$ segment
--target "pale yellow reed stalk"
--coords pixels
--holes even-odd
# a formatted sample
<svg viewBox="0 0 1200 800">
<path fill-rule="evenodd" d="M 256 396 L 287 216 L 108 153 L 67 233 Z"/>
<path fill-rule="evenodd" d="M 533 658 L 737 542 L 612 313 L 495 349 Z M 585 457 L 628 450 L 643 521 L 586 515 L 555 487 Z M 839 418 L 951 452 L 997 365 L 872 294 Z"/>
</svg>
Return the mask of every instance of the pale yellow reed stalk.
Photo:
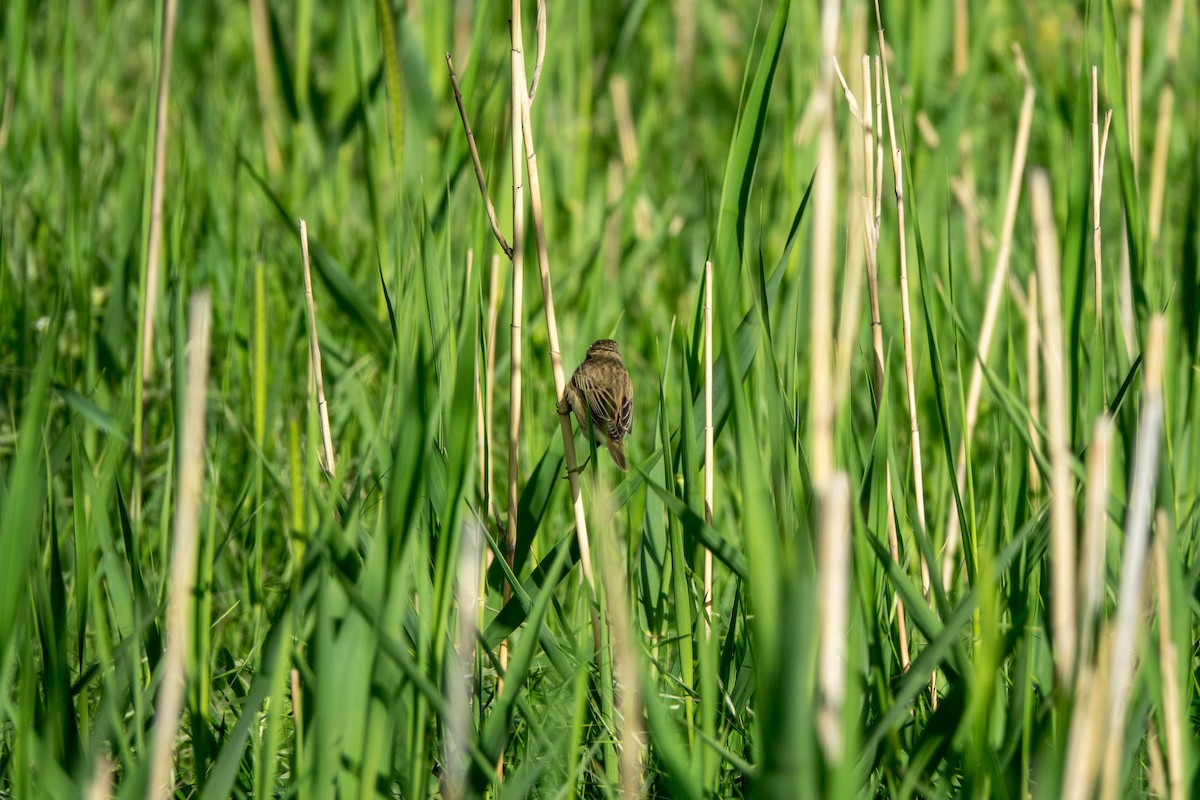
<svg viewBox="0 0 1200 800">
<path fill-rule="evenodd" d="M 1160 313 L 1151 320 L 1146 347 L 1144 373 L 1145 386 L 1133 461 L 1133 469 L 1125 525 L 1125 536 L 1118 593 L 1111 673 L 1107 690 L 1107 706 L 1105 720 L 1106 737 L 1101 798 L 1113 800 L 1119 796 L 1120 782 L 1121 749 L 1126 741 L 1126 713 L 1134 679 L 1137 642 L 1145 609 L 1143 584 L 1148 553 L 1152 513 L 1157 482 L 1163 420 L 1163 372 L 1165 319 Z"/>
<path fill-rule="evenodd" d="M 835 385 L 833 368 L 834 244 L 837 207 L 837 144 L 833 113 L 836 45 L 840 10 L 839 3 L 826 0 L 821 7 L 821 48 L 819 84 L 811 102 L 817 128 L 817 160 L 820 166 L 816 173 L 813 192 L 812 257 L 810 308 L 809 312 L 811 369 L 809 406 L 811 441 L 809 459 L 813 485 L 821 485 L 832 475 L 834 464 L 833 446 L 834 394 L 829 388 Z"/>
<path fill-rule="evenodd" d="M 1103 414 L 1095 424 L 1087 458 L 1087 480 L 1084 511 L 1085 517 L 1080 568 L 1080 636 L 1079 659 L 1081 664 L 1091 662 L 1093 658 L 1094 633 L 1103 598 L 1106 543 L 1109 455 L 1114 428 L 1112 418 Z"/>
<path fill-rule="evenodd" d="M 849 477 L 845 472 L 838 472 L 816 488 L 817 523 L 819 533 L 818 580 L 817 592 L 819 637 L 818 658 L 818 683 L 819 689 L 816 727 L 819 741 L 826 758 L 831 762 L 839 762 L 843 755 L 842 719 L 846 677 L 846 659 L 845 644 L 849 623 L 851 532 L 851 493 Z"/>
<path fill-rule="evenodd" d="M 1069 443 L 1065 366 L 1059 273 L 1059 249 L 1053 214 L 1049 178 L 1043 169 L 1034 169 L 1029 178 L 1042 318 L 1048 439 L 1047 446 L 1051 470 L 1050 481 L 1051 525 L 1050 539 L 1051 591 L 1051 626 L 1053 641 L 1053 657 L 1057 679 L 1064 686 L 1070 686 L 1076 651 L 1075 572 L 1078 567 L 1076 560 L 1074 482 L 1071 475 L 1072 456 Z"/>
<path fill-rule="evenodd" d="M 873 103 L 871 83 L 871 61 L 869 56 L 863 55 L 861 61 L 863 101 L 860 120 L 863 128 L 863 151 L 865 194 L 863 199 L 864 215 L 865 258 L 870 311 L 874 376 L 873 397 L 876 410 L 880 407 L 885 389 L 884 349 L 878 283 L 879 212 L 882 191 L 882 182 L 873 164 L 877 162 L 881 165 L 881 145 L 876 156 L 878 139 L 875 128 L 879 106 Z M 891 487 L 890 462 L 884 464 L 886 503 L 886 526 L 890 555 L 899 564 L 899 546 Z M 902 669 L 906 671 L 911 662 L 908 640 L 905 608 L 898 592 L 893 592 L 893 602 L 896 609 L 897 631 Z M 875 79 L 878 87 L 880 78 L 879 60 L 876 59 Z"/>
<path fill-rule="evenodd" d="M 1180 695 L 1179 656 L 1172 634 L 1174 610 L 1172 606 L 1169 561 L 1171 557 L 1171 529 L 1165 510 L 1156 511 L 1154 551 L 1155 587 L 1158 600 L 1158 643 L 1163 692 L 1163 712 L 1161 723 L 1166 743 L 1166 755 L 1169 796 L 1173 800 L 1182 800 L 1187 797 L 1184 767 L 1184 755 L 1187 732 L 1183 718 L 1186 703 Z"/>
<path fill-rule="evenodd" d="M 162 673 L 156 704 L 150 762 L 150 772 L 146 797 L 154 799 L 168 798 L 173 793 L 172 768 L 175 740 L 182 712 L 186 682 L 186 657 L 192 632 L 191 607 L 195 589 L 201 490 L 203 484 L 206 410 L 209 363 L 211 300 L 206 291 L 193 296 L 189 304 L 188 338 L 185 392 L 178 476 L 178 499 L 175 517 L 169 578 L 170 582 Z"/>
<path fill-rule="evenodd" d="M 1174 98 L 1173 70 L 1178 58 L 1183 27 L 1184 0 L 1172 0 L 1164 37 L 1165 72 L 1167 79 L 1160 91 L 1154 148 L 1152 157 L 1149 208 L 1149 236 L 1152 244 L 1157 244 L 1161 234 L 1167 172 L 1168 152 L 1173 118 Z"/>
</svg>

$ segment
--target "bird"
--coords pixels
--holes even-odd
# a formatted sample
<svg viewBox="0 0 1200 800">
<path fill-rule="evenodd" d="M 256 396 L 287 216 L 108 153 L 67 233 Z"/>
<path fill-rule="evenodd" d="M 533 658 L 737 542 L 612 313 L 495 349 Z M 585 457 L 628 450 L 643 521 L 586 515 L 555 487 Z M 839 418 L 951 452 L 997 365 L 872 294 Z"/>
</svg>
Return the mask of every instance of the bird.
<svg viewBox="0 0 1200 800">
<path fill-rule="evenodd" d="M 624 439 L 632 430 L 633 408 L 633 387 L 617 342 L 610 339 L 599 339 L 589 346 L 585 358 L 579 365 L 568 382 L 558 406 L 559 413 L 564 415 L 573 412 L 582 429 L 586 432 L 590 429 L 596 443 L 606 447 L 614 463 L 623 471 L 627 470 Z"/>
</svg>

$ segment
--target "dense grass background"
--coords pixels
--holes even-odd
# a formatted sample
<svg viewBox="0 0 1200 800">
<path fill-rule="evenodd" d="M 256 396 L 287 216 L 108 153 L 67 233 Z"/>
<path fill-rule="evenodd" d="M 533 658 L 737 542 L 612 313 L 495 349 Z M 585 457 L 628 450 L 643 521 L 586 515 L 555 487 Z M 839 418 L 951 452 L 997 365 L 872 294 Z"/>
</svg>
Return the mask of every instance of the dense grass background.
<svg viewBox="0 0 1200 800">
<path fill-rule="evenodd" d="M 145 307 L 157 81 L 164 46 L 161 4 L 7 0 L 0 26 L 0 797 L 146 796 L 169 643 L 183 642 L 186 684 L 172 773 L 176 797 L 601 796 L 641 791 L 653 796 L 1195 796 L 1200 678 L 1200 385 L 1200 64 L 1196 2 L 1145 4 L 1142 69 L 1132 69 L 1141 3 L 885 3 L 882 11 L 905 176 L 906 233 L 898 235 L 890 156 L 884 156 L 878 279 L 886 372 L 878 406 L 862 260 L 861 131 L 836 90 L 834 159 L 821 162 L 821 16 L 816 3 L 551 3 L 545 65 L 532 111 L 562 352 L 569 371 L 596 337 L 620 340 L 637 392 L 628 475 L 599 453 L 583 476 L 598 596 L 581 583 L 533 244 L 527 240 L 519 516 L 513 600 L 502 600 L 509 406 L 511 269 L 488 228 L 443 59 L 453 54 L 501 225 L 511 240 L 508 4 L 471 2 L 182 3 L 173 40 L 156 336 L 141 397 L 138 323 Z M 1027 165 L 1049 171 L 1060 270 L 1065 366 L 1039 380 L 1064 386 L 1070 493 L 1048 491 L 1047 410 L 1030 400 L 1028 286 L 1038 260 L 1025 178 L 965 491 L 953 491 L 969 379 L 1003 219 L 1023 84 L 1010 45 L 1021 45 L 1036 92 Z M 1086 563 L 1053 563 L 1051 500 L 1104 540 L 1098 614 L 1077 613 L 1085 653 L 1056 676 L 1055 566 L 1088 581 Z M 195 583 L 174 629 L 168 614 L 188 389 L 207 398 Z M 715 495 L 712 527 L 703 522 L 702 274 L 706 256 L 715 259 Z M 298 217 L 306 219 L 336 473 L 327 477 L 309 356 Z M 845 337 L 835 359 L 839 385 L 813 379 L 812 276 L 828 268 Z M 1104 275 L 1094 307 L 1090 74 L 1099 66 L 1100 116 L 1113 107 L 1101 196 Z M 919 525 L 908 419 L 899 266 L 906 245 L 926 524 Z M 859 56 L 878 53 L 874 8 L 848 1 L 837 25 L 839 62 L 861 103 Z M 208 385 L 188 385 L 187 300 L 205 289 L 213 302 Z M 845 483 L 812 474 L 812 398 L 833 397 L 833 460 Z M 1129 544 L 1150 517 L 1130 501 L 1137 444 L 1147 443 L 1154 517 L 1144 571 Z M 1164 93 L 1171 92 L 1161 224 L 1154 225 L 1152 168 Z M 852 512 L 847 573 L 821 568 L 839 527 L 827 514 Z M 1106 470 L 1085 469 L 1094 423 L 1107 411 L 1114 421 Z M 1161 392 L 1142 369 L 1155 314 L 1165 315 Z M 700 573 L 705 543 L 717 552 L 711 638 L 706 636 Z M 939 581 L 945 531 L 956 514 L 966 533 L 948 586 Z M 913 666 L 903 669 L 895 595 L 904 600 Z M 814 245 L 823 225 L 834 232 L 831 263 L 814 263 Z M 887 552 L 888 488 L 901 547 L 898 565 Z M 535 4 L 524 4 L 525 47 L 532 74 Z M 497 268 L 499 325 L 491 332 L 487 297 Z M 1122 614 L 1137 633 L 1131 654 L 1118 648 Z M 498 686 L 499 642 L 509 633 L 508 680 Z M 922 552 L 936 579 L 923 597 Z M 1183 36 L 1178 61 L 1169 58 L 1171 30 Z M 593 608 L 604 635 L 594 653 Z M 481 406 L 492 435 L 477 436 Z"/>
</svg>

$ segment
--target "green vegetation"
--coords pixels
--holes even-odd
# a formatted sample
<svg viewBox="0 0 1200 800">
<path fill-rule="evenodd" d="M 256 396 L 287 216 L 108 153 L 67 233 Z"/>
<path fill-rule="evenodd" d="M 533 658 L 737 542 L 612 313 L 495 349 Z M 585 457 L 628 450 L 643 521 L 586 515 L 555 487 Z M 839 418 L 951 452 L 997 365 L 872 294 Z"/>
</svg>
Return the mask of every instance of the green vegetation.
<svg viewBox="0 0 1200 800">
<path fill-rule="evenodd" d="M 551 2 L 531 121 L 539 181 L 525 177 L 524 232 L 514 236 L 510 4 L 467 0 L 207 3 L 155 3 L 7 0 L 0 16 L 0 797 L 682 797 L 1186 797 L 1200 795 L 1200 53 L 1196 2 L 884 3 L 887 69 L 879 73 L 876 9 L 867 3 Z M 575 433 L 590 558 L 581 559 L 550 352 L 556 336 L 568 376 L 595 338 L 618 339 L 636 391 L 626 474 Z M 499 228 L 525 265 L 514 328 L 512 268 L 488 222 L 444 55 L 452 55 Z M 712 458 L 705 457 L 704 261 L 713 261 Z M 519 456 L 509 470 L 513 331 L 521 335 Z M 558 330 L 547 327 L 537 233 L 544 231 Z M 537 3 L 523 4 L 525 69 L 534 80 Z M 314 309 L 307 304 L 299 219 L 307 221 Z M 704 601 L 705 548 L 714 554 L 710 618 Z M 705 467 L 713 467 L 712 521 L 705 522 Z"/>
</svg>

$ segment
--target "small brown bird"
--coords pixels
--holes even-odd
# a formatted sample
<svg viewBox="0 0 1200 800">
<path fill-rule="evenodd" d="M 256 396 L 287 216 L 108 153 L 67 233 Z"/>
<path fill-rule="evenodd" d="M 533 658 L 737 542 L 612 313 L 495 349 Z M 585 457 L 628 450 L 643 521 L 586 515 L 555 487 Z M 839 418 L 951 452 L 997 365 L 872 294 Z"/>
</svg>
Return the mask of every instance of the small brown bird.
<svg viewBox="0 0 1200 800">
<path fill-rule="evenodd" d="M 590 428 L 597 444 L 606 446 L 615 464 L 623 471 L 627 469 L 623 441 L 632 429 L 633 389 L 617 343 L 609 339 L 600 339 L 591 344 L 584 360 L 575 371 L 567 385 L 559 404 L 559 414 L 573 412 L 581 427 L 586 431 Z"/>
</svg>

